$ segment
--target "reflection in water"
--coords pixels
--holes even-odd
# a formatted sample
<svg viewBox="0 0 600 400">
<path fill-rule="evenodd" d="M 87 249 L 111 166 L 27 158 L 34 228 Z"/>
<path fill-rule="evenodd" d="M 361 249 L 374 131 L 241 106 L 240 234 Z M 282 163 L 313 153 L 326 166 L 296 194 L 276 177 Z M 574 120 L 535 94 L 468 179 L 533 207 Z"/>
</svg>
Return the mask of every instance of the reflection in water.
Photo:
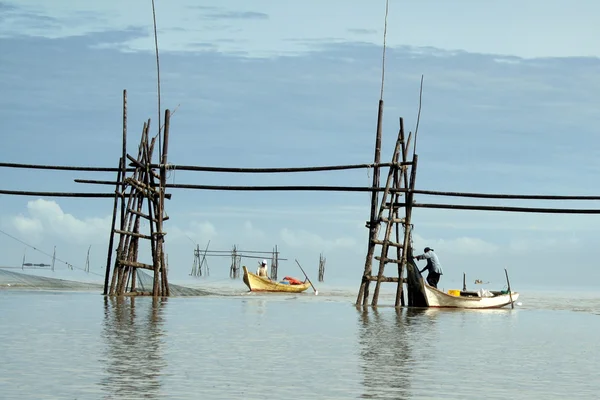
<svg viewBox="0 0 600 400">
<path fill-rule="evenodd" d="M 165 366 L 165 362 L 162 358 L 161 351 L 163 333 L 163 319 L 162 312 L 167 299 L 140 298 L 130 297 L 105 297 L 104 325 L 102 335 L 106 345 L 105 357 L 101 360 L 105 365 L 106 373 L 100 384 L 107 394 L 107 399 L 120 398 L 147 398 L 152 399 L 164 398 L 160 393 L 160 375 Z"/>
<path fill-rule="evenodd" d="M 361 362 L 361 368 L 364 374 L 364 393 L 361 398 L 375 398 L 406 399 L 411 398 L 411 377 L 420 363 L 419 357 L 428 357 L 424 354 L 414 355 L 414 341 L 428 341 L 437 315 L 429 309 L 398 308 L 372 309 L 359 307 L 360 318 L 359 339 Z M 422 344 L 416 346 L 422 348 Z"/>
<path fill-rule="evenodd" d="M 244 299 L 243 304 L 244 311 L 248 313 L 253 314 L 265 315 L 267 307 L 267 302 L 263 299 Z"/>
</svg>

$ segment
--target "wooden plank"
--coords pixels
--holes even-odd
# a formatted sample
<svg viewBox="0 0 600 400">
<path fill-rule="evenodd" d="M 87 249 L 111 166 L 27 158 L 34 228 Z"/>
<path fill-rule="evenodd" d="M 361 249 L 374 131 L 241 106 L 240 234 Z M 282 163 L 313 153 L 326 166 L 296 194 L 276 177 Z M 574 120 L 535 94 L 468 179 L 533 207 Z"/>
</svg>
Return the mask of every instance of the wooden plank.
<svg viewBox="0 0 600 400">
<path fill-rule="evenodd" d="M 380 282 L 395 283 L 396 283 L 400 280 L 399 279 L 398 277 L 387 277 L 383 276 L 380 278 Z M 368 277 L 367 275 L 367 280 L 372 281 L 378 281 L 378 277 L 377 276 L 369 275 Z M 406 283 L 406 279 L 404 277 L 401 282 Z"/>
<path fill-rule="evenodd" d="M 395 263 L 397 264 L 402 262 L 402 260 L 397 259 L 393 259 L 385 257 L 384 258 L 384 263 Z M 381 257 L 379 256 L 375 256 L 374 258 L 379 261 L 381 261 Z"/>
<path fill-rule="evenodd" d="M 398 209 L 406 206 L 406 203 L 394 203 L 388 202 L 383 205 L 383 208 L 387 209 L 392 208 Z"/>
<path fill-rule="evenodd" d="M 390 241 L 388 241 L 387 244 L 388 246 L 399 247 L 403 247 L 403 244 L 398 243 Z M 384 241 L 375 239 L 371 241 L 373 242 L 372 243 L 380 245 L 384 245 Z"/>
<path fill-rule="evenodd" d="M 115 229 L 114 232 L 119 234 L 126 235 L 130 236 L 144 239 L 151 240 L 152 238 L 151 236 L 138 233 L 131 232 L 123 230 L 117 229 Z"/>
<path fill-rule="evenodd" d="M 405 222 L 405 218 L 388 218 L 382 217 L 381 220 L 381 222 L 383 222 L 390 223 L 388 222 L 397 223 L 403 223 Z"/>
<path fill-rule="evenodd" d="M 228 167 L 197 166 L 183 165 L 168 165 L 169 169 L 185 171 L 223 172 L 244 173 L 283 173 L 306 172 L 326 171 L 345 170 L 356 169 L 377 168 L 395 166 L 404 166 L 411 165 L 413 162 L 401 162 L 395 163 L 378 163 L 362 164 L 340 165 L 305 167 L 268 168 L 250 168 Z M 160 168 L 161 164 L 151 164 L 151 168 Z"/>
<path fill-rule="evenodd" d="M 128 209 L 127 211 L 134 214 L 146 219 L 149 220 L 151 219 L 148 215 L 141 212 L 136 211 L 138 210 Z M 171 217 L 167 216 L 163 216 L 163 221 L 165 221 L 169 219 Z M 152 218 L 153 223 L 158 221 L 154 218 Z"/>
<path fill-rule="evenodd" d="M 154 267 L 151 265 L 143 263 L 131 261 L 123 260 L 118 260 L 119 264 L 126 266 L 151 270 L 154 270 Z"/>
</svg>

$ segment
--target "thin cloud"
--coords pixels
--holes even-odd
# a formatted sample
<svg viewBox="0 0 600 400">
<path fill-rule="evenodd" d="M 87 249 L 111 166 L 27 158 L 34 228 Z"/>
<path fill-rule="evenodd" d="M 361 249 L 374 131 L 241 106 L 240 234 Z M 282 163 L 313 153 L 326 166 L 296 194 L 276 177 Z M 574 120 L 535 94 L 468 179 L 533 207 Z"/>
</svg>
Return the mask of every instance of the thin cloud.
<svg viewBox="0 0 600 400">
<path fill-rule="evenodd" d="M 216 12 L 210 13 L 205 15 L 206 18 L 212 19 L 243 20 L 269 20 L 269 15 L 265 13 L 248 11 L 223 11 L 221 12 Z"/>
<path fill-rule="evenodd" d="M 379 32 L 375 29 L 355 28 L 351 28 L 346 30 L 350 33 L 351 33 L 359 35 L 370 35 L 378 33 Z"/>
</svg>

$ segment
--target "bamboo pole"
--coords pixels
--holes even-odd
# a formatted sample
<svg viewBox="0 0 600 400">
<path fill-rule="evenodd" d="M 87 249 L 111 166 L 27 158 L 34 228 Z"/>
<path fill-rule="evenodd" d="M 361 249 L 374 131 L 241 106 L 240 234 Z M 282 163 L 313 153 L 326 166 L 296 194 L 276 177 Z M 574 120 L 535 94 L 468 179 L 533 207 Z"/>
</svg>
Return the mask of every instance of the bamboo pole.
<svg viewBox="0 0 600 400">
<path fill-rule="evenodd" d="M 159 208 L 157 218 L 157 255 L 162 264 L 164 258 L 163 253 L 164 249 L 163 245 L 164 241 L 163 225 L 164 203 L 164 196 L 166 184 L 166 172 L 168 156 L 168 145 L 170 122 L 170 110 L 166 109 L 165 114 L 164 130 L 163 133 L 164 137 L 162 149 L 160 171 L 160 185 Z M 166 285 L 166 271 L 163 264 L 162 266 L 155 262 L 154 267 L 154 278 L 153 297 L 157 297 L 159 293 L 159 273 L 161 273 L 163 283 Z M 164 293 L 167 297 L 169 294 L 168 285 L 166 287 L 166 293 Z"/>
<path fill-rule="evenodd" d="M 353 164 L 339 165 L 319 166 L 297 167 L 260 168 L 226 167 L 201 166 L 185 165 L 178 165 L 174 164 L 170 166 L 173 169 L 184 171 L 209 172 L 236 173 L 288 173 L 309 172 L 330 171 L 377 168 L 394 166 L 393 163 L 386 162 L 388 163 L 373 163 Z M 158 168 L 161 166 L 153 163 L 150 167 Z M 410 165 L 410 162 L 408 162 L 402 165 Z"/>
<path fill-rule="evenodd" d="M 100 172 L 116 172 L 122 169 L 119 167 L 98 167 L 76 166 L 68 166 L 46 165 L 31 164 L 15 163 L 0 163 L 0 167 L 10 168 L 29 169 L 57 170 L 70 171 L 77 171 Z M 128 168 L 127 171 L 129 172 L 134 171 L 134 168 Z"/>
<path fill-rule="evenodd" d="M 352 164 L 340 165 L 318 166 L 296 167 L 260 168 L 228 167 L 182 165 L 172 164 L 171 168 L 183 171 L 208 172 L 237 173 L 286 173 L 309 172 L 362 169 L 370 169 L 376 167 L 391 167 L 392 163 L 381 163 L 379 164 L 367 163 L 361 164 Z M 77 171 L 98 172 L 116 172 L 122 168 L 119 167 L 101 167 L 79 166 L 44 165 L 36 164 L 16 163 L 0 162 L 0 168 L 38 169 L 49 170 Z M 131 166 L 125 170 L 132 173 L 136 169 Z M 151 164 L 151 168 L 159 168 L 159 164 Z"/>
<path fill-rule="evenodd" d="M 402 250 L 402 260 L 401 264 L 406 266 L 407 262 L 410 243 L 410 239 L 412 235 L 411 228 L 412 207 L 413 203 L 413 195 L 412 190 L 414 189 L 416 177 L 416 171 L 418 160 L 418 155 L 413 153 L 413 165 L 411 169 L 410 179 L 409 186 L 409 191 L 407 194 L 405 209 L 406 214 L 405 219 L 405 228 L 403 245 Z M 412 306 L 412 300 L 409 299 L 409 306 Z M 409 298 L 410 296 L 410 290 L 409 292 Z"/>
<path fill-rule="evenodd" d="M 514 303 L 512 297 L 512 293 L 510 285 L 510 283 L 508 275 L 506 268 L 504 268 L 507 282 L 507 288 L 511 304 L 511 309 L 514 309 Z"/>
<path fill-rule="evenodd" d="M 600 214 L 600 209 L 574 209 L 552 208 L 515 207 L 497 206 L 458 205 L 450 204 L 431 204 L 415 203 L 411 206 L 419 208 L 445 209 L 466 210 L 493 211 L 512 212 L 535 213 L 566 214 Z M 401 205 L 402 203 L 397 204 Z"/>
<path fill-rule="evenodd" d="M 75 192 L 54 192 L 32 191 L 27 191 L 5 190 L 0 189 L 0 195 L 11 195 L 24 196 L 47 197 L 60 197 L 83 198 L 114 198 L 115 193 L 109 193 Z M 128 195 L 124 195 L 125 197 L 129 197 Z M 117 195 L 122 196 L 122 193 Z"/>
<path fill-rule="evenodd" d="M 121 171 L 123 178 L 121 182 L 121 187 L 122 193 L 126 191 L 127 184 L 126 183 L 126 162 L 125 162 L 127 154 L 126 148 L 127 146 L 127 94 L 126 90 L 123 90 L 122 111 L 122 159 L 124 160 L 121 166 L 122 170 Z M 116 290 L 119 295 L 123 294 L 125 289 L 123 282 L 123 276 L 125 268 L 126 267 L 120 266 L 118 270 L 117 288 Z M 125 201 L 121 201 L 121 208 L 120 212 L 121 220 L 121 231 L 124 230 L 126 214 Z M 129 252 L 125 250 L 120 246 L 121 250 L 121 258 Z M 133 198 L 129 198 L 128 203 L 130 204 Z M 120 245 L 122 242 L 123 236 L 121 235 Z M 126 241 L 130 240 L 130 237 L 126 237 Z M 127 255 L 124 258 L 128 259 Z"/>
<path fill-rule="evenodd" d="M 253 254 L 261 254 L 267 256 L 272 253 L 270 252 L 272 251 L 254 251 L 250 250 L 246 251 L 242 250 L 236 250 L 240 253 Z M 204 252 L 209 255 L 210 255 L 214 253 L 220 253 L 228 255 L 231 255 L 232 250 L 208 250 L 208 249 Z"/>
<path fill-rule="evenodd" d="M 157 254 L 157 244 L 156 244 L 154 224 L 158 223 L 158 219 L 154 218 L 153 214 L 156 214 L 155 199 L 154 197 L 147 196 L 146 198 L 148 209 L 150 232 L 152 238 L 151 243 L 151 251 L 153 262 L 153 266 L 156 266 L 159 261 Z M 149 187 L 151 186 L 154 177 L 151 173 L 151 169 L 150 164 L 152 159 L 155 141 L 153 137 L 151 144 L 145 148 L 145 171 L 144 176 L 145 184 Z M 149 130 L 146 130 L 146 136 L 149 136 Z M 156 281 L 157 277 L 155 272 L 154 277 L 154 281 Z M 153 282 L 153 288 L 156 286 Z"/>
<path fill-rule="evenodd" d="M 300 185 L 268 186 L 238 186 L 216 185 L 174 184 L 166 184 L 166 188 L 181 189 L 214 190 L 239 191 L 329 191 L 352 192 L 383 192 L 386 188 L 379 187 L 333 186 Z M 477 193 L 449 192 L 423 190 L 415 189 L 412 193 L 419 194 L 437 196 L 500 199 L 539 200 L 571 200 L 594 201 L 600 200 L 600 196 L 586 195 L 532 195 Z M 77 179 L 73 179 L 77 183 L 107 185 L 115 185 L 116 181 Z M 406 192 L 407 188 L 391 188 L 389 192 Z M 112 197 L 112 194 L 107 194 L 99 197 Z"/>
<path fill-rule="evenodd" d="M 172 189 L 184 189 L 207 190 L 238 191 L 320 191 L 343 192 L 383 192 L 385 188 L 362 187 L 350 186 L 325 186 L 303 185 L 290 185 L 268 186 L 237 186 L 215 185 L 178 184 L 167 184 L 164 187 Z M 115 181 L 96 180 L 74 179 L 76 183 L 107 185 L 114 185 Z M 400 189 L 390 189 L 391 192 L 404 192 L 407 190 L 402 188 Z"/>
<path fill-rule="evenodd" d="M 161 214 L 159 219 L 160 223 L 162 242 L 161 255 L 162 253 L 162 264 L 161 268 L 162 276 L 162 282 L 164 286 L 163 295 L 170 296 L 170 290 L 168 282 L 168 275 L 165 261 L 164 244 L 164 233 L 163 228 L 165 203 L 166 179 L 167 160 L 170 129 L 170 121 L 171 113 L 168 108 L 165 112 L 165 118 L 163 135 L 164 135 L 162 156 L 163 156 L 162 164 L 163 164 L 164 171 L 162 177 L 161 187 L 160 208 Z"/>
<path fill-rule="evenodd" d="M 378 191 L 372 189 L 371 204 L 371 208 L 369 224 L 369 245 L 366 257 L 363 277 L 357 299 L 357 306 L 362 302 L 363 306 L 367 305 L 369 293 L 369 287 L 370 281 L 365 277 L 371 275 L 372 265 L 372 259 L 374 252 L 374 248 L 372 241 L 376 238 L 378 231 L 378 225 L 375 220 L 378 203 Z M 376 132 L 376 139 L 374 155 L 374 164 L 376 165 L 373 169 L 373 189 L 378 188 L 380 183 L 379 176 L 379 165 L 381 156 L 382 124 L 384 103 L 381 97 L 378 104 L 378 112 Z"/>
<path fill-rule="evenodd" d="M 108 295 L 108 286 L 111 268 L 112 264 L 112 253 L 114 242 L 114 232 L 116 221 L 117 209 L 119 197 L 119 183 L 118 183 L 115 188 L 114 203 L 113 208 L 113 212 L 111 224 L 111 228 L 109 240 L 108 249 L 107 261 L 105 273 L 105 278 L 103 291 L 103 295 Z M 119 169 L 117 172 L 117 181 L 119 182 L 122 180 L 121 176 L 122 170 Z M 121 167 L 123 163 L 124 165 L 124 160 L 121 157 L 119 164 Z"/>
<path fill-rule="evenodd" d="M 510 199 L 533 200 L 600 200 L 600 196 L 588 195 L 538 195 L 504 194 L 477 193 L 450 192 L 423 190 L 415 190 L 414 193 L 418 194 L 438 196 L 455 197 L 481 198 L 500 199 Z"/>
</svg>

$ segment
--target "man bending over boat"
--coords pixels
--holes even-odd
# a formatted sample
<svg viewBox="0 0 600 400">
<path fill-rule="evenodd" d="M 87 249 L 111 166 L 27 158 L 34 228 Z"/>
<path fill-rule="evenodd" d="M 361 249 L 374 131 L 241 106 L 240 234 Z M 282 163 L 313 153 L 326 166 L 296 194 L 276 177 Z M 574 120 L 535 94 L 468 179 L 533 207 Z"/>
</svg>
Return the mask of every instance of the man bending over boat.
<svg viewBox="0 0 600 400">
<path fill-rule="evenodd" d="M 265 260 L 263 260 L 259 267 L 258 267 L 256 275 L 260 276 L 258 277 L 263 277 L 269 279 L 268 275 L 267 266 L 267 261 Z"/>
<path fill-rule="evenodd" d="M 443 275 L 443 271 L 440 263 L 438 258 L 433 249 L 426 247 L 424 250 L 424 254 L 414 257 L 418 260 L 427 259 L 427 264 L 420 272 L 422 273 L 426 270 L 428 270 L 427 283 L 431 286 L 436 288 L 439 281 L 441 275 Z"/>
</svg>

